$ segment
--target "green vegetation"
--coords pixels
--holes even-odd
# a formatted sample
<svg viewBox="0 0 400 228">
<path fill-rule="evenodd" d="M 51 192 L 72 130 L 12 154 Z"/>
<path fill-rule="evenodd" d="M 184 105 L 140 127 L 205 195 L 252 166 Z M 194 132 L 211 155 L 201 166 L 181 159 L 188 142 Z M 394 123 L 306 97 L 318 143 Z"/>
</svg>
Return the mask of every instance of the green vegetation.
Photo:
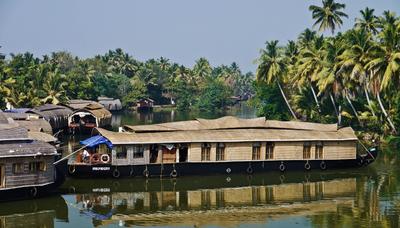
<svg viewBox="0 0 400 228">
<path fill-rule="evenodd" d="M 151 59 L 145 62 L 140 62 L 118 48 L 114 51 L 110 51 L 102 56 L 98 55 L 93 58 L 81 59 L 67 52 L 56 52 L 42 58 L 36 58 L 30 53 L 11 55 L 11 59 L 0 59 L 0 108 L 4 108 L 7 102 L 16 107 L 33 107 L 45 103 L 52 103 L 56 104 L 71 99 L 87 99 L 96 100 L 98 96 L 105 96 L 121 99 L 125 108 L 130 108 L 139 98 L 152 98 L 157 105 L 176 103 L 178 109 L 185 110 L 197 107 L 202 110 L 211 111 L 222 108 L 229 104 L 229 96 L 241 96 L 252 93 L 252 84 L 254 77 L 251 73 L 243 74 L 235 63 L 230 66 L 223 65 L 213 68 L 205 58 L 198 59 L 192 69 L 176 63 L 171 63 L 167 58 Z"/>
<path fill-rule="evenodd" d="M 289 41 L 286 46 L 278 46 L 278 41 L 268 41 L 258 60 L 258 68 L 256 74 L 257 81 L 255 85 L 256 95 L 253 102 L 258 108 L 259 114 L 269 117 L 281 119 L 289 118 L 328 123 L 332 123 L 340 121 L 342 125 L 351 125 L 357 129 L 388 135 L 398 135 L 400 127 L 400 59 L 400 18 L 390 11 L 385 11 L 381 17 L 374 16 L 374 10 L 369 8 L 360 11 L 360 17 L 356 19 L 353 29 L 340 33 L 334 34 L 335 28 L 342 24 L 342 18 L 348 16 L 342 11 L 346 5 L 337 3 L 331 0 L 322 0 L 323 6 L 309 6 L 313 18 L 320 31 L 331 30 L 332 36 L 326 37 L 308 29 L 301 33 L 296 41 Z M 281 96 L 282 100 L 276 97 Z"/>
</svg>

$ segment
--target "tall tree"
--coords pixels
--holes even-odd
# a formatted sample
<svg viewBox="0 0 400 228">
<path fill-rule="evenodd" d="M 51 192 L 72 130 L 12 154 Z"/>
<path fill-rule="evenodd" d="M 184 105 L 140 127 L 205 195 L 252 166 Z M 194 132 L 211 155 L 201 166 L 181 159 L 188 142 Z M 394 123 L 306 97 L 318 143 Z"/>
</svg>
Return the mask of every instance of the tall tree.
<svg viewBox="0 0 400 228">
<path fill-rule="evenodd" d="M 376 34 L 378 31 L 379 22 L 378 17 L 374 15 L 374 9 L 371 9 L 367 7 L 363 10 L 360 10 L 361 16 L 361 18 L 356 18 L 355 23 L 355 27 L 358 28 L 362 29 L 373 34 Z"/>
<path fill-rule="evenodd" d="M 287 67 L 285 59 L 282 55 L 278 53 L 278 49 L 277 47 L 278 41 L 274 40 L 266 43 L 266 49 L 262 51 L 261 57 L 259 60 L 259 65 L 256 72 L 256 77 L 258 81 L 264 81 L 268 84 L 276 83 L 278 86 L 282 96 L 283 97 L 290 112 L 294 119 L 298 119 L 290 105 L 281 85 L 282 80 L 284 76 L 287 71 Z"/>
<path fill-rule="evenodd" d="M 333 34 L 336 28 L 337 27 L 341 28 L 340 27 L 343 23 L 342 17 L 348 17 L 348 15 L 342 11 L 341 10 L 345 8 L 345 4 L 337 3 L 333 0 L 322 0 L 322 7 L 314 5 L 310 5 L 309 9 L 312 13 L 312 18 L 316 20 L 314 24 L 314 27 L 319 25 L 319 31 L 321 32 L 330 29 L 332 33 Z"/>
</svg>

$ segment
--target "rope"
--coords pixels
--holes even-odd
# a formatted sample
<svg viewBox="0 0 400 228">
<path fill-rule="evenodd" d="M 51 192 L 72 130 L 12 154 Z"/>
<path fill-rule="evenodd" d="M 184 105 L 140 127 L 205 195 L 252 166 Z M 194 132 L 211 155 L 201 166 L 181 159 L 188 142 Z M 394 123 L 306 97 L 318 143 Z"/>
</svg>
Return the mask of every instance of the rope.
<svg viewBox="0 0 400 228">
<path fill-rule="evenodd" d="M 375 160 L 375 158 L 370 152 L 366 146 L 359 140 L 358 141 L 359 143 L 370 156 Z"/>
<path fill-rule="evenodd" d="M 90 146 L 98 141 L 100 139 L 95 140 L 95 141 L 80 148 L 76 150 L 70 154 L 53 163 L 53 165 L 56 165 L 62 161 L 70 157 L 83 149 Z"/>
</svg>

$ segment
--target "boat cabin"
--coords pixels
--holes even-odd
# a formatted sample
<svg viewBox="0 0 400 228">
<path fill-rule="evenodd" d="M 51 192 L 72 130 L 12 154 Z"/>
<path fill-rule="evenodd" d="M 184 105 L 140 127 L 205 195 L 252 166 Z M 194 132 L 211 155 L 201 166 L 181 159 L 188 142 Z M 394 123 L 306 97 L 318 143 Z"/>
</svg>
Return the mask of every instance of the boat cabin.
<svg viewBox="0 0 400 228">
<path fill-rule="evenodd" d="M 349 127 L 337 129 L 336 124 L 321 124 L 296 122 L 270 121 L 263 118 L 249 119 L 241 119 L 233 117 L 226 117 L 214 120 L 201 119 L 152 125 L 125 126 L 122 132 L 114 132 L 99 128 L 94 131 L 95 136 L 81 143 L 92 150 L 89 157 L 86 152 L 86 165 L 108 165 L 113 169 L 132 169 L 136 172 L 148 172 L 150 168 L 158 175 L 164 171 L 196 174 L 215 173 L 227 173 L 244 171 L 248 173 L 265 170 L 277 170 L 284 171 L 288 168 L 309 170 L 313 168 L 324 169 L 328 168 L 354 166 L 360 158 L 357 152 L 357 144 L 358 140 L 353 130 Z M 70 161 L 70 165 L 80 165 L 75 161 Z"/>
<path fill-rule="evenodd" d="M 136 102 L 136 106 L 137 110 L 142 111 L 149 111 L 153 109 L 154 104 L 154 100 L 153 100 L 149 98 L 143 98 L 141 99 Z"/>
<path fill-rule="evenodd" d="M 74 111 L 68 118 L 69 128 L 73 130 L 78 129 L 91 129 L 95 127 L 105 127 L 111 125 L 111 120 L 112 114 L 106 109 L 101 105 L 97 103 L 89 103 L 83 107 Z"/>
<path fill-rule="evenodd" d="M 105 97 L 98 97 L 98 103 L 104 106 L 104 108 L 110 111 L 118 111 L 122 110 L 122 105 L 120 100 L 118 99 L 111 98 Z"/>
<path fill-rule="evenodd" d="M 37 140 L 30 136 L 28 131 L 0 112 L 0 196 L 0 200 L 6 199 L 7 196 L 14 196 L 20 198 L 27 196 L 36 196 L 41 193 L 52 190 L 59 183 L 61 176 L 57 176 L 55 167 L 53 163 L 59 156 L 55 147 L 46 142 Z"/>
</svg>

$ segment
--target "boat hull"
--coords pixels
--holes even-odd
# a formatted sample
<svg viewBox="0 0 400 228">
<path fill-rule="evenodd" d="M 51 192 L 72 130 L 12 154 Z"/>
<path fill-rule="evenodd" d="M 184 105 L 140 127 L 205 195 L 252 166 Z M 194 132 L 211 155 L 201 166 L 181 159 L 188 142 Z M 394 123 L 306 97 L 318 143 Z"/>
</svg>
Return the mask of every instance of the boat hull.
<svg viewBox="0 0 400 228">
<path fill-rule="evenodd" d="M 341 160 L 320 160 L 298 161 L 266 161 L 216 162 L 203 162 L 199 163 L 189 162 L 170 164 L 127 165 L 114 166 L 109 164 L 87 165 L 78 165 L 68 164 L 68 172 L 70 176 L 79 177 L 112 177 L 116 178 L 127 177 L 158 177 L 162 176 L 167 177 L 172 177 L 196 175 L 236 174 L 249 174 L 276 171 L 281 172 L 305 170 L 303 171 L 318 170 L 352 168 L 362 167 L 372 162 L 359 162 L 362 161 L 358 157 L 357 159 Z"/>
<path fill-rule="evenodd" d="M 66 174 L 65 170 L 67 165 L 65 161 L 59 163 L 55 167 L 55 175 L 54 182 L 48 183 L 49 184 L 25 186 L 6 189 L 0 189 L 0 202 L 6 201 L 21 200 L 31 199 L 43 197 L 46 197 L 50 195 L 58 193 L 58 189 L 64 182 L 66 178 Z"/>
</svg>

